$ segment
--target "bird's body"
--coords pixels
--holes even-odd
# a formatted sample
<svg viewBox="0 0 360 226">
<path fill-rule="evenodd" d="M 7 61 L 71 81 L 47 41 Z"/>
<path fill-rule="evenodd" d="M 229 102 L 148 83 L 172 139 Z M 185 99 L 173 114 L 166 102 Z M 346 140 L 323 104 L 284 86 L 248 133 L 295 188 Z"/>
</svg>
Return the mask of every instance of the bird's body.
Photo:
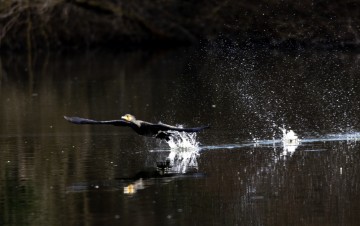
<svg viewBox="0 0 360 226">
<path fill-rule="evenodd" d="M 169 125 L 162 123 L 157 123 L 157 124 L 139 120 L 137 120 L 133 115 L 127 114 L 118 120 L 114 120 L 100 121 L 89 119 L 77 117 L 70 117 L 64 116 L 65 119 L 70 122 L 76 124 L 101 124 L 105 125 L 124 126 L 130 127 L 137 133 L 141 135 L 155 137 L 160 139 L 164 139 L 168 140 L 171 135 L 173 134 L 172 131 L 185 132 L 199 132 L 210 127 L 206 126 L 191 128 L 183 128 Z"/>
</svg>

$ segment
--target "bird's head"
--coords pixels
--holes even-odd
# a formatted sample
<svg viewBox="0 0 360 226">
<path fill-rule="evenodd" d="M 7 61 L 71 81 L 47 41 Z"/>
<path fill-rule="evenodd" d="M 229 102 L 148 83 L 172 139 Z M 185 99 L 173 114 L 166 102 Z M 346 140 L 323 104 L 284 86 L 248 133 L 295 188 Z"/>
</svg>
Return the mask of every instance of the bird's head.
<svg viewBox="0 0 360 226">
<path fill-rule="evenodd" d="M 127 114 L 121 117 L 121 118 L 127 121 L 132 122 L 136 120 L 135 116 L 134 116 L 130 114 Z"/>
</svg>

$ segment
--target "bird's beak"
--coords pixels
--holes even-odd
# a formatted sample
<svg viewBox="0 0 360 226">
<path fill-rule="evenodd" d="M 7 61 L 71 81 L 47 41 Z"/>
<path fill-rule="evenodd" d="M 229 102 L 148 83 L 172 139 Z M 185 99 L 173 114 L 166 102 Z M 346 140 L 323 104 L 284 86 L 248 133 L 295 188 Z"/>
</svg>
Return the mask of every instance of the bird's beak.
<svg viewBox="0 0 360 226">
<path fill-rule="evenodd" d="M 129 115 L 125 115 L 125 116 L 120 117 L 125 120 L 130 122 L 131 121 L 131 117 Z"/>
</svg>

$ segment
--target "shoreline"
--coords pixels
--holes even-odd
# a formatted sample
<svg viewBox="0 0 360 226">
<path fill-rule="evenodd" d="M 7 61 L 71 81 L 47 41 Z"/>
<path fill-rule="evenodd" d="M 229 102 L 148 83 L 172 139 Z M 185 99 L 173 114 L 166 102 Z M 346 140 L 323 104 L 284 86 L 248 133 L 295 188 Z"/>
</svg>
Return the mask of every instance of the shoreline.
<svg viewBox="0 0 360 226">
<path fill-rule="evenodd" d="M 223 45 L 227 43 L 244 46 L 249 45 L 288 49 L 307 48 L 332 49 L 352 49 L 359 50 L 360 44 L 360 3 L 350 1 L 344 2 L 339 0 L 328 4 L 304 2 L 300 4 L 289 2 L 285 3 L 279 0 L 261 1 L 257 3 L 247 3 L 243 1 L 230 0 L 223 3 L 187 3 L 177 0 L 172 0 L 165 3 L 160 0 L 154 1 L 145 1 L 135 0 L 130 2 L 120 0 L 116 1 L 106 0 L 52 0 L 16 1 L 4 0 L 0 9 L 0 51 L 18 51 L 23 52 L 39 50 L 50 51 L 58 50 L 114 49 L 125 49 L 153 48 L 206 45 Z"/>
</svg>

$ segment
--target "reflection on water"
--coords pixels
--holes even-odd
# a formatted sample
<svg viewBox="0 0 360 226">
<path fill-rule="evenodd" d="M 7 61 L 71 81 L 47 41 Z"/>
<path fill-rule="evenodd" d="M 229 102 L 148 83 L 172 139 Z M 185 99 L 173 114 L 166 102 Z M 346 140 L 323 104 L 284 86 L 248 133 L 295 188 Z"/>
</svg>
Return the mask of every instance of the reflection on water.
<svg viewBox="0 0 360 226">
<path fill-rule="evenodd" d="M 124 194 L 134 194 L 138 191 L 154 185 L 154 183 L 148 179 L 155 178 L 176 178 L 182 174 L 192 175 L 198 173 L 198 164 L 197 159 L 199 155 L 199 143 L 196 139 L 196 133 L 190 133 L 178 132 L 174 131 L 169 141 L 165 141 L 170 147 L 170 149 L 160 150 L 151 150 L 152 157 L 150 161 L 146 164 L 152 165 L 156 164 L 156 170 L 151 173 L 139 174 L 136 176 L 135 180 L 128 184 L 124 188 Z"/>
<path fill-rule="evenodd" d="M 136 193 L 137 189 L 138 190 L 146 188 L 144 186 L 143 179 L 141 178 L 136 181 L 124 187 L 124 194 L 132 194 Z"/>
<path fill-rule="evenodd" d="M 181 173 L 185 173 L 189 170 L 193 171 L 198 169 L 198 165 L 197 158 L 199 154 L 198 150 L 196 149 L 174 149 L 176 150 L 171 150 L 169 155 L 168 158 L 170 161 L 171 167 L 172 165 L 171 170 Z"/>
<path fill-rule="evenodd" d="M 197 137 L 196 133 L 190 133 L 178 132 L 173 135 L 167 143 L 169 144 L 170 148 L 170 152 L 167 158 L 171 166 L 171 170 L 178 173 L 186 173 L 189 169 L 193 169 L 197 170 L 198 167 L 197 158 L 199 154 L 199 142 L 197 141 Z"/>
<path fill-rule="evenodd" d="M 27 69 L 27 57 L 15 56 L 1 57 L 0 72 L 0 100 L 3 106 L 0 111 L 0 225 L 185 225 L 189 224 L 222 225 L 357 225 L 359 221 L 360 155 L 359 137 L 360 125 L 360 102 L 359 55 L 351 53 L 302 51 L 288 53 L 273 51 L 224 47 L 224 48 L 114 54 L 96 52 L 71 56 L 61 55 L 33 56 L 33 67 Z M 179 137 L 169 143 L 139 136 L 129 129 L 109 126 L 73 126 L 64 121 L 63 115 L 81 115 L 85 117 L 102 119 L 118 117 L 130 112 L 146 121 L 160 121 L 187 126 L 210 124 L 212 128 L 199 134 Z M 295 133 L 279 131 L 279 125 L 285 125 Z M 282 138 L 288 134 L 291 139 L 283 142 Z M 295 143 L 296 135 L 302 140 Z"/>
<path fill-rule="evenodd" d="M 156 164 L 156 172 L 154 169 L 148 170 L 145 174 L 145 172 L 137 174 L 134 181 L 132 181 L 124 187 L 124 194 L 134 194 L 138 191 L 146 188 L 155 184 L 152 179 L 156 178 L 158 179 L 162 178 L 166 178 L 168 183 L 172 179 L 178 179 L 183 177 L 183 174 L 191 177 L 195 176 L 199 176 L 198 171 L 198 165 L 197 158 L 199 155 L 199 149 L 195 148 L 172 148 L 169 150 L 157 150 L 156 152 L 152 152 L 152 154 L 161 154 L 156 156 L 154 164 Z M 164 152 L 165 154 L 165 159 L 164 156 Z"/>
</svg>

